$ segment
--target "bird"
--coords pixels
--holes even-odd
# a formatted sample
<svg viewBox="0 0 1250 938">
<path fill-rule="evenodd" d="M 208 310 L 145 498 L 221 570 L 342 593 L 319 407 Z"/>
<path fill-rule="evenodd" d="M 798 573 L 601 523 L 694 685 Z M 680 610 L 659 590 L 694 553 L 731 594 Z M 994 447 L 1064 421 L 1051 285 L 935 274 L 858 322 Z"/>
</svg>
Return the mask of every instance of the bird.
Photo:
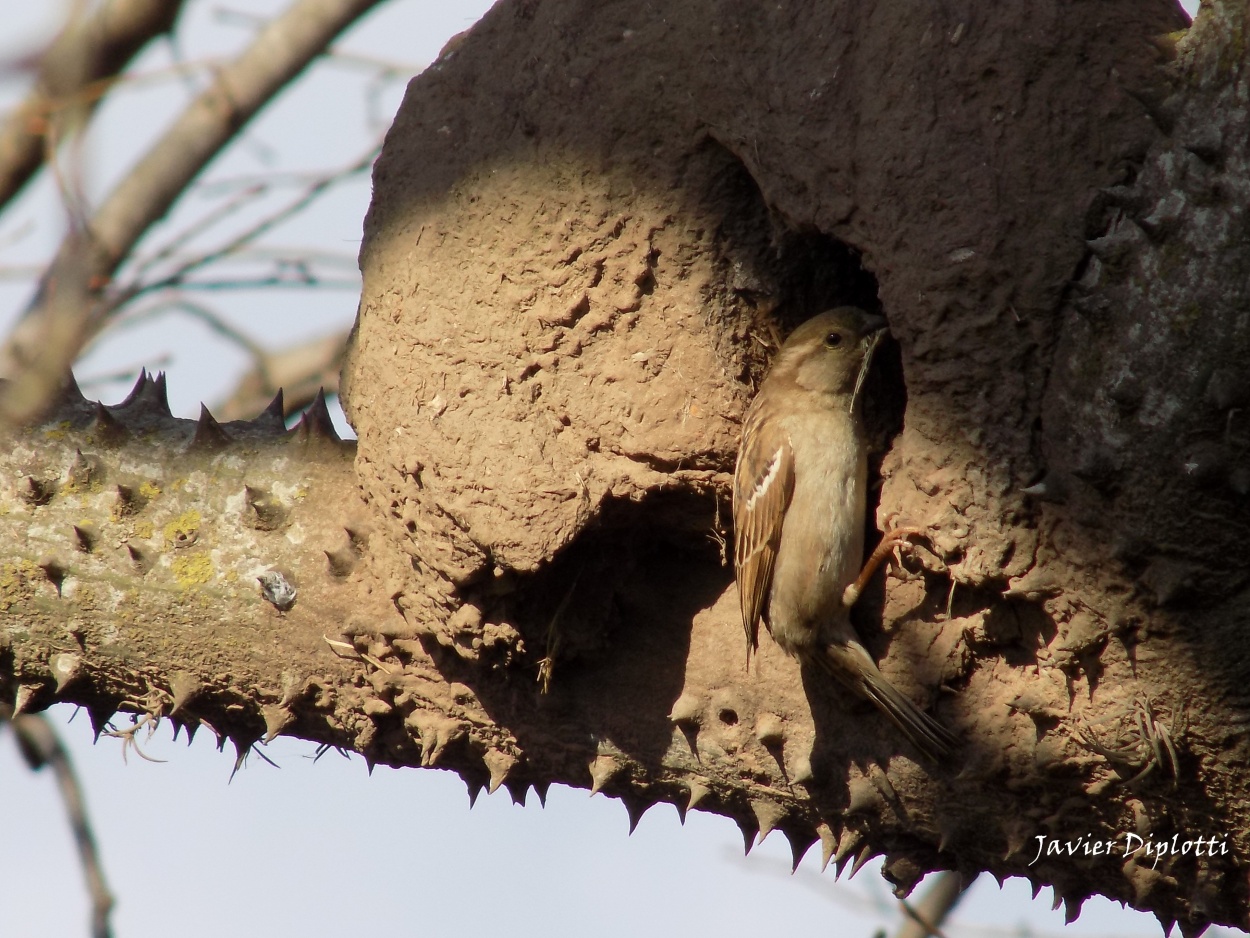
<svg viewBox="0 0 1250 938">
<path fill-rule="evenodd" d="M 859 639 L 848 612 L 870 576 L 901 536 L 890 534 L 862 571 L 867 481 L 867 446 L 859 409 L 861 393 L 874 350 L 887 329 L 884 318 L 847 305 L 823 312 L 798 326 L 781 347 L 744 418 L 734 477 L 733 502 L 735 572 L 749 657 L 758 644 L 758 625 L 763 619 L 775 643 L 789 655 L 822 668 L 856 694 L 869 700 L 924 754 L 938 763 L 948 758 L 959 743 L 953 734 L 889 683 Z"/>
</svg>

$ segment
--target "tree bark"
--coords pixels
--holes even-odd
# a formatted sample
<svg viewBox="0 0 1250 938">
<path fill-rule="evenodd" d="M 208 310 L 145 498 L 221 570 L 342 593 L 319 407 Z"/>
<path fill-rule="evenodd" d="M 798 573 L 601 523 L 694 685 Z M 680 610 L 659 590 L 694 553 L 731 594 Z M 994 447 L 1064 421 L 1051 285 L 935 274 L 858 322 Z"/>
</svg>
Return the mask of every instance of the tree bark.
<svg viewBox="0 0 1250 938">
<path fill-rule="evenodd" d="M 620 796 L 633 818 L 661 799 L 734 817 L 748 843 L 780 827 L 800 857 L 815 842 L 841 866 L 881 853 L 901 895 L 931 869 L 1023 876 L 1054 887 L 1073 918 L 1094 892 L 1125 901 L 1193 934 L 1212 922 L 1247 925 L 1246 656 L 1246 433 L 1238 412 L 1249 396 L 1244 224 L 1247 21 L 1239 4 L 1208 3 L 1190 30 L 1171 3 L 1105 0 L 1006 9 L 978 5 L 696 2 L 658 14 L 636 3 L 506 0 L 412 85 L 378 164 L 362 259 L 365 291 L 342 390 L 359 439 L 353 470 L 316 415 L 286 443 L 276 423 L 183 426 L 162 413 L 151 381 L 123 408 L 99 410 L 69 394 L 56 417 L 12 446 L 3 524 L 21 547 L 0 588 L 7 610 L 0 667 L 21 710 L 63 696 L 92 706 L 98 723 L 119 706 L 209 724 L 244 749 L 264 733 L 292 732 L 393 764 L 451 766 L 474 787 L 507 785 L 517 799 L 559 780 Z M 736 597 L 723 546 L 738 418 L 779 334 L 826 305 L 850 301 L 882 309 L 897 341 L 874 388 L 882 436 L 878 524 L 899 511 L 930 536 L 856 615 L 886 674 L 964 738 L 958 763 L 936 767 L 909 750 L 872 712 L 765 644 L 746 673 Z M 84 465 L 151 497 L 141 506 L 90 484 Z M 1178 845 L 1176 856 L 1125 855 L 1131 839 Z M 286 583 L 298 590 L 289 611 L 275 608 Z M 126 545 L 151 558 L 143 580 Z"/>
</svg>

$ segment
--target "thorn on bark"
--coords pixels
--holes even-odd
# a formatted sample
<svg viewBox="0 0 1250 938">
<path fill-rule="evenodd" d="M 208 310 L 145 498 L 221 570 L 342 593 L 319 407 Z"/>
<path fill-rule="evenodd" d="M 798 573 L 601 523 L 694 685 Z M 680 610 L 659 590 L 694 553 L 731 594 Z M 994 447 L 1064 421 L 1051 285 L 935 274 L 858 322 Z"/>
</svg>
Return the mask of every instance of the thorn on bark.
<svg viewBox="0 0 1250 938">
<path fill-rule="evenodd" d="M 42 685 L 33 683 L 23 683 L 18 686 L 13 705 L 13 715 L 17 716 L 34 709 L 32 705 L 36 696 L 42 689 Z"/>
<path fill-rule="evenodd" d="M 880 798 L 877 788 L 869 779 L 862 776 L 856 776 L 849 781 L 848 785 L 849 801 L 846 810 L 847 814 L 867 813 L 871 810 L 875 811 L 879 804 Z"/>
<path fill-rule="evenodd" d="M 465 735 L 465 728 L 455 719 L 430 711 L 416 710 L 405 719 L 405 726 L 419 741 L 421 748 L 421 767 L 432 767 L 437 764 L 447 746 Z M 493 784 L 496 774 L 496 770 L 484 755 L 483 759 Z M 498 785 L 494 783 L 489 792 L 493 793 L 497 789 Z M 506 773 L 498 778 L 499 783 L 506 777 Z M 507 755 L 501 752 L 500 756 Z"/>
<path fill-rule="evenodd" d="M 792 763 L 790 770 L 790 775 L 792 782 L 804 785 L 808 785 L 815 780 L 815 773 L 809 755 L 802 755 L 795 758 Z"/>
<path fill-rule="evenodd" d="M 60 597 L 62 590 L 62 586 L 68 574 L 68 564 L 59 557 L 48 557 L 40 560 L 37 565 L 44 573 L 48 580 L 54 587 Z"/>
<path fill-rule="evenodd" d="M 59 694 L 82 673 L 82 661 L 81 656 L 71 653 L 60 653 L 52 655 L 49 659 L 49 667 L 55 681 L 55 692 Z"/>
<path fill-rule="evenodd" d="M 756 837 L 758 833 L 758 825 L 753 816 L 737 816 L 734 819 L 743 835 L 744 847 L 744 855 L 748 855 L 756 842 Z"/>
<path fill-rule="evenodd" d="M 624 768 L 617 759 L 609 755 L 599 755 L 590 763 L 589 767 L 592 783 L 589 794 L 592 796 L 601 790 L 615 778 Z"/>
<path fill-rule="evenodd" d="M 535 781 L 532 786 L 540 802 L 540 806 L 545 808 L 548 791 L 551 783 L 547 781 Z"/>
<path fill-rule="evenodd" d="M 855 876 L 873 856 L 871 845 L 865 844 L 863 848 L 857 857 L 851 869 L 848 879 L 853 879 Z"/>
<path fill-rule="evenodd" d="M 170 715 L 179 714 L 202 693 L 204 686 L 195 676 L 187 672 L 175 672 L 170 677 L 170 686 L 172 701 Z"/>
<path fill-rule="evenodd" d="M 495 749 L 490 749 L 483 756 L 483 761 L 490 775 L 490 780 L 488 784 L 488 794 L 493 794 L 501 785 L 505 783 L 519 762 L 518 758 L 507 752 Z"/>
<path fill-rule="evenodd" d="M 682 824 L 684 825 L 687 811 L 696 809 L 711 793 L 711 789 L 701 781 L 696 780 L 687 783 L 689 795 L 688 800 L 685 806 L 678 805 L 679 816 Z"/>
<path fill-rule="evenodd" d="M 279 705 L 268 705 L 261 708 L 266 730 L 263 741 L 267 744 L 272 741 L 294 722 L 294 715 L 289 708 Z"/>
<path fill-rule="evenodd" d="M 286 432 L 285 415 L 282 389 L 279 389 L 269 405 L 255 418 L 251 421 L 251 425 L 255 428 L 277 434 Z"/>
<path fill-rule="evenodd" d="M 34 506 L 43 506 L 49 503 L 57 492 L 57 484 L 51 480 L 40 480 L 28 475 L 20 487 L 20 497 L 28 503 Z"/>
<path fill-rule="evenodd" d="M 87 706 L 88 715 L 93 729 L 94 741 L 98 742 L 99 737 L 106 729 L 117 710 L 115 702 Z"/>
<path fill-rule="evenodd" d="M 100 402 L 95 402 L 92 420 L 87 429 L 88 437 L 98 444 L 111 447 L 119 446 L 129 438 L 130 434 L 124 425 L 114 417 L 109 409 Z"/>
<path fill-rule="evenodd" d="M 792 854 L 792 874 L 796 871 L 806 853 L 819 838 L 815 830 L 807 829 L 796 829 L 782 828 L 784 833 L 790 845 Z"/>
<path fill-rule="evenodd" d="M 768 799 L 751 800 L 750 804 L 758 829 L 758 836 L 757 843 L 762 843 L 784 818 L 786 813 L 783 807 Z"/>
<path fill-rule="evenodd" d="M 202 402 L 201 408 L 194 435 L 188 447 L 188 452 L 212 452 L 222 449 L 230 443 L 230 438 L 224 431 L 219 423 L 211 414 Z"/>
<path fill-rule="evenodd" d="M 91 553 L 95 547 L 97 536 L 90 528 L 85 526 L 73 525 L 72 528 L 75 535 L 76 549 L 83 553 Z"/>
<path fill-rule="evenodd" d="M 840 878 L 845 866 L 850 860 L 854 851 L 858 848 L 861 842 L 861 836 L 858 831 L 848 828 L 844 828 L 834 857 L 836 877 Z"/>
<path fill-rule="evenodd" d="M 755 724 L 755 737 L 764 747 L 770 750 L 777 750 L 782 748 L 785 740 L 785 729 L 784 724 L 780 718 L 773 713 L 763 712 L 757 718 Z"/>
<path fill-rule="evenodd" d="M 341 442 L 330 417 L 323 389 L 319 389 L 314 401 L 305 411 L 296 427 L 292 432 L 300 443 L 324 442 L 335 443 Z"/>
<path fill-rule="evenodd" d="M 104 462 L 94 455 L 84 455 L 81 449 L 76 449 L 75 456 L 69 467 L 67 475 L 67 490 L 75 492 L 86 492 L 101 484 L 105 475 Z"/>
<path fill-rule="evenodd" d="M 115 494 L 113 510 L 113 515 L 118 518 L 134 515 L 146 505 L 148 500 L 138 488 L 118 483 L 115 487 Z"/>
<path fill-rule="evenodd" d="M 358 555 L 348 544 L 333 551 L 323 551 L 327 559 L 327 565 L 330 576 L 336 578 L 343 578 L 348 576 L 354 569 L 359 559 Z"/>
<path fill-rule="evenodd" d="M 146 574 L 150 567 L 150 559 L 145 552 L 132 543 L 128 542 L 125 545 L 130 559 L 141 575 Z"/>
<path fill-rule="evenodd" d="M 822 853 L 821 864 L 821 872 L 823 873 L 834 855 L 838 845 L 838 837 L 832 827 L 827 822 L 823 821 L 816 826 L 816 833 L 820 840 Z"/>
<path fill-rule="evenodd" d="M 270 494 L 245 484 L 245 500 L 247 509 L 244 516 L 245 522 L 252 528 L 263 531 L 272 531 L 282 526 L 287 516 L 287 512 L 277 499 Z"/>
<path fill-rule="evenodd" d="M 528 786 L 524 781 L 511 779 L 502 783 L 503 787 L 507 790 L 514 805 L 522 807 L 525 807 L 528 790 Z"/>
<path fill-rule="evenodd" d="M 163 371 L 154 377 L 142 368 L 132 392 L 114 409 L 125 412 L 133 411 L 142 414 L 152 414 L 164 417 L 172 417 L 168 401 L 166 376 Z"/>
<path fill-rule="evenodd" d="M 656 803 L 650 800 L 626 793 L 621 796 L 621 800 L 627 812 L 629 823 L 628 835 L 632 835 L 645 812 Z"/>
<path fill-rule="evenodd" d="M 680 695 L 671 708 L 669 716 L 670 721 L 682 727 L 697 728 L 701 722 L 703 713 L 703 708 L 698 697 L 691 693 L 685 692 Z"/>
</svg>

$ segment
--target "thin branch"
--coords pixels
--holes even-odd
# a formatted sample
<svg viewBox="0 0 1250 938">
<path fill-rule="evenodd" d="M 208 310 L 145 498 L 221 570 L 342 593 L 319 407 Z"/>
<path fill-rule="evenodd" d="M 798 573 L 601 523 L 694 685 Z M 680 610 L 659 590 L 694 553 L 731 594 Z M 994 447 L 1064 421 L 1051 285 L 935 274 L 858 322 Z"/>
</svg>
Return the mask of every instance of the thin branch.
<svg viewBox="0 0 1250 938">
<path fill-rule="evenodd" d="M 901 904 L 905 917 L 896 934 L 897 938 L 944 938 L 941 925 L 966 892 L 962 885 L 959 873 L 944 871 L 939 873 L 917 902 L 913 904 L 901 899 Z"/>
<path fill-rule="evenodd" d="M 260 290 L 278 287 L 326 290 L 336 290 L 357 291 L 361 288 L 359 279 L 339 280 L 322 279 L 311 274 L 305 274 L 295 277 L 280 274 L 246 279 L 234 278 L 210 281 L 193 281 L 180 284 L 180 288 L 187 291 L 212 292 L 221 292 L 237 290 Z"/>
<path fill-rule="evenodd" d="M 144 284 L 135 284 L 121 289 L 113 304 L 118 305 L 137 295 L 161 289 L 187 285 L 186 278 L 188 274 L 237 253 L 242 248 L 300 212 L 331 187 L 352 176 L 370 170 L 381 148 L 380 142 L 373 146 L 361 157 L 345 168 L 317 179 L 287 206 L 253 224 L 223 245 L 181 264 L 171 273 L 157 280 Z"/>
<path fill-rule="evenodd" d="M 263 362 L 266 356 L 265 350 L 248 336 L 233 327 L 212 309 L 179 295 L 162 297 L 159 301 L 126 317 L 123 324 L 127 327 L 132 327 L 160 316 L 170 311 L 180 312 L 203 323 L 211 330 L 242 349 L 259 364 Z"/>
<path fill-rule="evenodd" d="M 149 257 L 139 260 L 136 265 L 136 273 L 140 276 L 159 263 L 168 259 L 176 254 L 178 250 L 209 228 L 232 215 L 244 206 L 265 195 L 268 190 L 268 185 L 262 181 L 250 185 L 235 194 L 187 227 L 182 231 L 177 233 Z"/>
<path fill-rule="evenodd" d="M 181 8 L 183 0 L 109 0 L 100 4 L 79 5 L 90 13 L 71 20 L 41 57 L 35 87 L 0 127 L 0 206 L 4 206 L 21 190 L 42 164 L 45 153 L 45 137 L 56 116 L 68 108 L 77 108 L 79 121 L 86 122 L 112 81 L 150 41 L 170 31 Z"/>
<path fill-rule="evenodd" d="M 94 938 L 110 938 L 111 930 L 109 919 L 114 900 L 106 881 L 93 831 L 88 816 L 80 785 L 69 758 L 54 729 L 44 716 L 36 714 L 24 714 L 13 717 L 11 723 L 24 756 L 34 770 L 48 765 L 55 776 L 78 850 L 91 900 L 91 933 Z"/>
</svg>

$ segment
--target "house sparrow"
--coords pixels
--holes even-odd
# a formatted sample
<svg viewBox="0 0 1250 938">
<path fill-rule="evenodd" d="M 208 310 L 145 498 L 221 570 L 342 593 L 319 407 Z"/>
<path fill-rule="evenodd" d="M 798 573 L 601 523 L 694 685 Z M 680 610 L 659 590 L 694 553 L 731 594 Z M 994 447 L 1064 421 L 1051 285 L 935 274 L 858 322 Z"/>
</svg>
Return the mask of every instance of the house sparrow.
<svg viewBox="0 0 1250 938">
<path fill-rule="evenodd" d="M 822 666 L 853 691 L 871 701 L 920 750 L 937 761 L 949 756 L 958 740 L 888 682 L 857 637 L 848 611 L 876 567 L 872 561 L 860 576 L 866 508 L 867 451 L 858 409 L 859 397 L 875 346 L 885 331 L 885 320 L 852 307 L 842 307 L 820 314 L 800 325 L 782 346 L 745 417 L 734 480 L 735 569 L 749 654 L 757 644 L 758 623 L 762 616 L 774 640 L 786 653 Z M 889 552 L 874 553 L 876 564 Z"/>
</svg>

